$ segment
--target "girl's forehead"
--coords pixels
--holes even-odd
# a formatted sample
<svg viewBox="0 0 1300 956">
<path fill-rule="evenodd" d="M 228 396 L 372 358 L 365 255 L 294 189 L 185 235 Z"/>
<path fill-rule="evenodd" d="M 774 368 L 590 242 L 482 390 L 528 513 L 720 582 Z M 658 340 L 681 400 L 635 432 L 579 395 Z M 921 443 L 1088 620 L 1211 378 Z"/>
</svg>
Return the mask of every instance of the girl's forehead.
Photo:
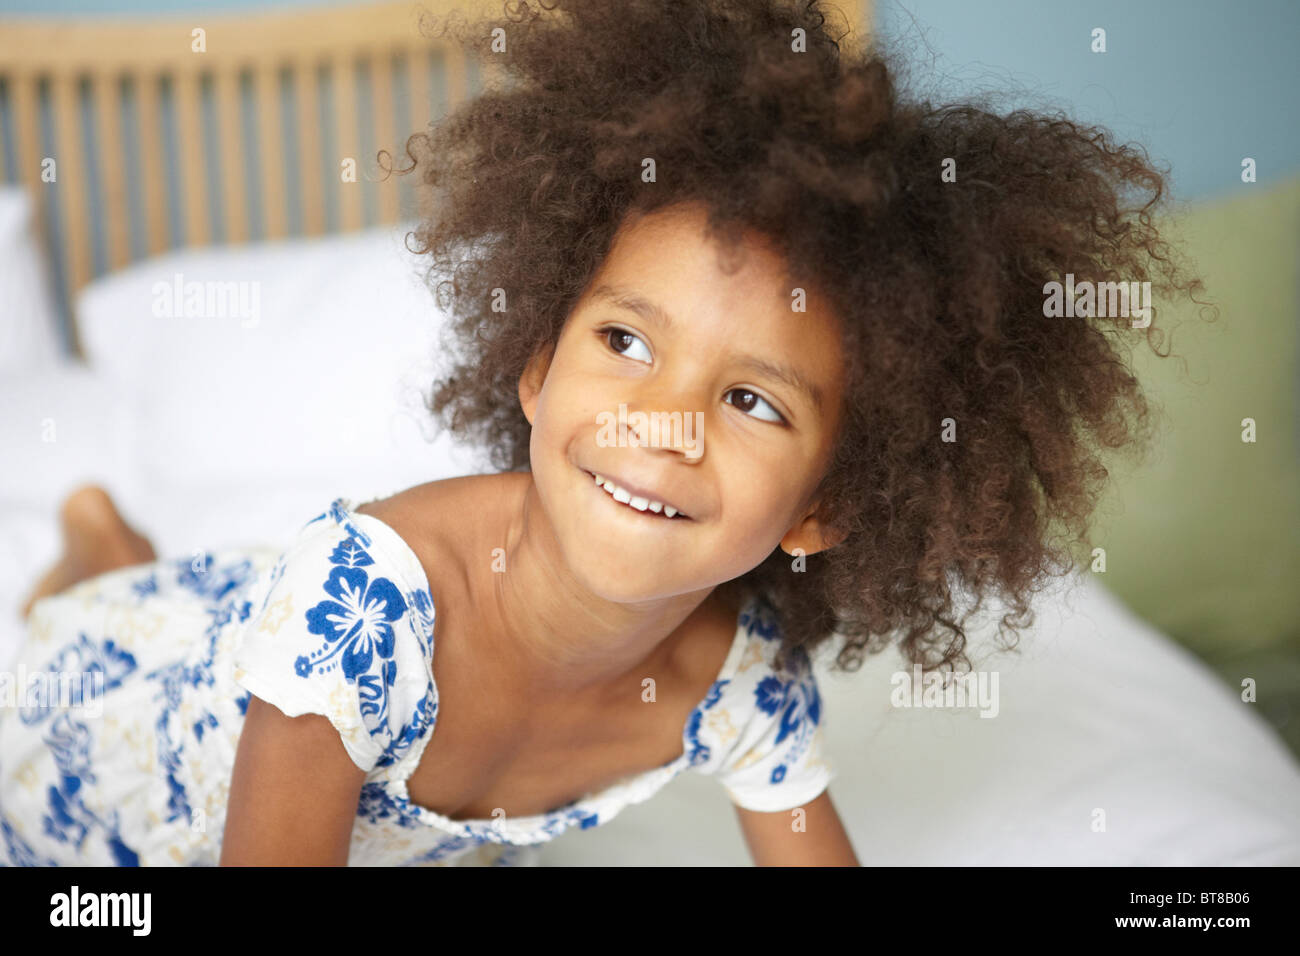
<svg viewBox="0 0 1300 956">
<path fill-rule="evenodd" d="M 738 222 L 720 222 L 716 231 L 709 227 L 710 208 L 701 201 L 686 201 L 652 210 L 635 210 L 625 215 L 615 232 L 611 246 L 611 254 L 620 251 L 626 253 L 629 247 L 639 250 L 646 246 L 657 247 L 666 242 L 688 243 L 694 248 L 711 246 L 719 263 L 727 271 L 743 267 L 755 254 L 765 266 L 784 261 L 780 251 L 781 243 L 775 238 Z"/>
<path fill-rule="evenodd" d="M 615 284 L 635 287 L 643 295 L 655 293 L 661 298 L 717 300 L 752 311 L 766 304 L 779 311 L 791 310 L 813 295 L 811 277 L 797 282 L 778 241 L 752 229 L 735 228 L 729 235 L 714 234 L 708 229 L 708 210 L 699 203 L 685 203 L 657 210 L 633 214 L 624 219 L 585 293 L 590 296 L 603 285 Z"/>
</svg>

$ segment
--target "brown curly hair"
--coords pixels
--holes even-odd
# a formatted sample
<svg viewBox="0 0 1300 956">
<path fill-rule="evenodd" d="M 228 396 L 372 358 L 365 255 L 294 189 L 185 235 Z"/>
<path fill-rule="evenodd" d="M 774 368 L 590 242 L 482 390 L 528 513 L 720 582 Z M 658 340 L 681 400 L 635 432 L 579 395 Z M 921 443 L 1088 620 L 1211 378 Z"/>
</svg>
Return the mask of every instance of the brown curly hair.
<svg viewBox="0 0 1300 956">
<path fill-rule="evenodd" d="M 901 95 L 897 61 L 878 38 L 856 51 L 831 32 L 817 4 L 756 0 L 556 0 L 552 3 L 506 3 L 503 20 L 448 18 L 440 28 L 473 53 L 487 50 L 494 27 L 507 44 L 496 56 L 507 78 L 405 143 L 434 211 L 407 241 L 431 258 L 430 281 L 449 321 L 452 370 L 428 394 L 428 410 L 456 435 L 489 447 L 493 468 L 528 470 L 530 426 L 519 405 L 518 382 L 531 355 L 552 346 L 628 215 L 697 199 L 708 206 L 710 237 L 727 246 L 749 229 L 776 240 L 794 274 L 811 277 L 843 319 L 845 377 L 840 434 L 818 493 L 823 523 L 847 536 L 838 546 L 808 556 L 799 574 L 781 548 L 729 586 L 763 595 L 780 616 L 782 664 L 839 633 L 845 642 L 835 663 L 849 671 L 897 638 L 907 660 L 928 670 L 969 663 L 958 599 L 963 589 L 977 598 L 967 617 L 995 592 L 1007 603 L 998 632 L 1033 622 L 1029 599 L 1046 574 L 1072 570 L 1069 545 L 1087 542 L 1088 521 L 1107 473 L 1097 453 L 1148 437 L 1148 406 L 1120 353 L 1138 336 L 1125 318 L 1044 317 L 1045 284 L 1054 281 L 1148 281 L 1162 293 L 1203 288 L 1198 278 L 1186 284 L 1151 219 L 1169 173 L 1151 168 L 1144 150 L 1114 144 L 1106 130 L 1020 109 L 1005 116 L 971 104 L 933 106 Z M 658 182 L 641 182 L 643 158 L 656 157 Z M 508 291 L 509 312 L 492 311 L 495 289 Z M 1153 321 L 1144 334 L 1159 356 L 1160 336 Z M 956 181 L 944 181 L 945 159 L 955 162 Z M 957 441 L 940 439 L 954 422 Z"/>
</svg>

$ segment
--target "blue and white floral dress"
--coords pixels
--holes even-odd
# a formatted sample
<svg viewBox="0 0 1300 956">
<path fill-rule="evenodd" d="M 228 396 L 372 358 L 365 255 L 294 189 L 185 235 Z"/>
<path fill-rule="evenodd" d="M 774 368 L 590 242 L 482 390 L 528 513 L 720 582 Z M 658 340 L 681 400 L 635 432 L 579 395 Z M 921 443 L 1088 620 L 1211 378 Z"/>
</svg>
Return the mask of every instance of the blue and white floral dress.
<svg viewBox="0 0 1300 956">
<path fill-rule="evenodd" d="M 458 822 L 410 802 L 406 784 L 437 726 L 438 693 L 432 672 L 435 608 L 419 558 L 391 527 L 340 498 L 304 526 L 287 550 L 247 548 L 123 568 L 86 581 L 34 605 L 27 642 L 9 679 L 15 707 L 0 706 L 0 863 L 23 865 L 214 865 L 218 862 L 231 772 L 250 692 L 290 715 L 327 715 L 353 761 L 366 772 L 350 844 L 350 865 L 535 865 L 537 847 L 570 829 L 599 826 L 630 804 L 647 800 L 685 768 L 716 776 L 736 805 L 772 812 L 802 805 L 820 795 L 833 776 L 825 758 L 821 701 L 807 658 L 800 655 L 794 672 L 777 672 L 774 662 L 780 636 L 772 609 L 759 598 L 747 602 L 721 673 L 683 727 L 683 752 L 677 759 L 542 815 Z M 85 685 L 61 675 L 91 675 Z"/>
</svg>

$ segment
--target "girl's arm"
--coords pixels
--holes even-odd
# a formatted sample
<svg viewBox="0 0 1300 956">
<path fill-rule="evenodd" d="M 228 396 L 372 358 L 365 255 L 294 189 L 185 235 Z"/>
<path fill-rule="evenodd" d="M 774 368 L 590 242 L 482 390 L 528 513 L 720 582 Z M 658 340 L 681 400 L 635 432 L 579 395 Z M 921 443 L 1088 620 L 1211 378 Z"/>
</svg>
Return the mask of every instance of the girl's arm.
<svg viewBox="0 0 1300 956">
<path fill-rule="evenodd" d="M 330 720 L 317 713 L 288 718 L 276 707 L 251 694 L 233 770 L 219 865 L 293 866 L 342 865 L 347 864 L 352 828 L 366 774 L 351 760 Z"/>
<path fill-rule="evenodd" d="M 755 866 L 861 866 L 831 800 L 828 789 L 820 795 L 803 807 L 775 812 L 758 812 L 736 806 L 743 834 Z M 804 811 L 803 828 L 795 828 L 795 810 Z"/>
</svg>

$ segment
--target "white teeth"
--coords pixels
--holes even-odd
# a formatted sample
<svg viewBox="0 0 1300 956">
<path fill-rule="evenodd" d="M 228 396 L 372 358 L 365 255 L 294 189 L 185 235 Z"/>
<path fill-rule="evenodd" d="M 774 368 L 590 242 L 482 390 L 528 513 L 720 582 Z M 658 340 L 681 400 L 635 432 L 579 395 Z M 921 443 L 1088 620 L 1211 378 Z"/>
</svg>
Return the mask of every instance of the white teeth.
<svg viewBox="0 0 1300 956">
<path fill-rule="evenodd" d="M 640 496 L 634 496 L 624 489 L 599 475 L 592 473 L 596 484 L 600 485 L 618 501 L 644 512 L 648 509 L 657 514 L 661 513 L 670 518 L 678 514 L 678 510 L 668 505 Z"/>
</svg>

